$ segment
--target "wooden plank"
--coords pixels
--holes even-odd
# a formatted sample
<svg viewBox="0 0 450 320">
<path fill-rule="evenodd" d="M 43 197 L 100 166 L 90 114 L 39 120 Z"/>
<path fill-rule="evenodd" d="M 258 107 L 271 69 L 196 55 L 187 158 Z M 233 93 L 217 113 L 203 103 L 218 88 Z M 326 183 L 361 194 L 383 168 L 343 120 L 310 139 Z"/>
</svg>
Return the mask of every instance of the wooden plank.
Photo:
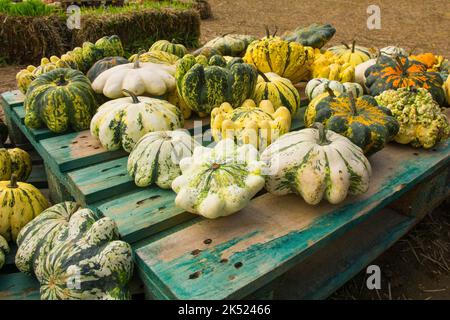
<svg viewBox="0 0 450 320">
<path fill-rule="evenodd" d="M 15 107 L 13 106 L 23 105 L 24 99 L 25 101 L 25 96 L 18 90 L 13 90 L 15 91 L 10 91 L 2 93 L 1 95 L 5 102 L 6 103 L 7 103 L 9 107 Z"/>
<path fill-rule="evenodd" d="M 14 273 L 12 274 L 0 275 L 0 300 L 40 300 L 39 287 L 40 289 L 39 283 L 36 279 L 30 276 L 26 275 L 22 273 Z"/>
<path fill-rule="evenodd" d="M 275 281 L 272 290 L 275 299 L 325 299 L 379 256 L 412 228 L 418 220 L 403 216 L 390 209 L 384 208 L 362 223 L 357 228 L 353 229 L 329 243 L 306 259 Z"/>
<path fill-rule="evenodd" d="M 194 217 L 193 215 L 185 212 L 181 209 L 174 206 L 175 193 L 171 190 L 166 190 L 158 188 L 145 188 L 135 191 L 117 196 L 102 202 L 95 203 L 89 206 L 98 211 L 102 214 L 111 218 L 117 223 L 121 237 L 127 242 L 132 243 L 185 221 Z"/>
<path fill-rule="evenodd" d="M 432 151 L 415 150 L 407 146 L 392 144 L 370 158 L 374 173 L 369 190 L 366 194 L 348 199 L 338 206 L 323 203 L 317 206 L 309 206 L 295 194 L 279 197 L 267 193 L 253 200 L 250 205 L 239 213 L 226 218 L 214 220 L 202 220 L 194 225 L 141 248 L 136 251 L 137 265 L 147 273 L 163 282 L 167 288 L 166 295 L 173 298 L 202 299 L 241 298 L 257 290 L 288 270 L 316 250 L 398 198 L 422 180 L 450 164 L 450 144 L 446 143 Z"/>
<path fill-rule="evenodd" d="M 43 164 L 39 164 L 39 165 L 34 164 L 32 167 L 32 170 L 30 175 L 28 179 L 27 178 L 27 183 L 29 183 L 33 185 L 38 189 L 43 188 L 48 188 L 47 175 Z"/>
<path fill-rule="evenodd" d="M 53 171 L 52 168 L 45 164 L 45 168 L 47 179 L 49 191 L 49 196 L 52 203 L 58 203 L 66 201 L 73 201 L 73 197 L 72 196 L 67 190 L 65 186 L 62 182 Z"/>
</svg>

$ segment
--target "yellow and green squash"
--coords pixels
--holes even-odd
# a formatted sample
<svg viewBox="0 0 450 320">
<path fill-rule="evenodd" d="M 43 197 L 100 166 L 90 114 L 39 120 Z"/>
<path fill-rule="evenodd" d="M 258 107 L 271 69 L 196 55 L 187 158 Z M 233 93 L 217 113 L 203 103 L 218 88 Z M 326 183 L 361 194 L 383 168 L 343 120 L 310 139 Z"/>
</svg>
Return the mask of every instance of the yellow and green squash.
<svg viewBox="0 0 450 320">
<path fill-rule="evenodd" d="M 25 151 L 19 148 L 12 148 L 10 149 L 0 148 L 0 181 L 6 180 L 10 180 L 12 175 L 15 175 L 18 181 L 26 181 L 31 173 L 32 167 L 32 163 L 30 155 Z"/>
<path fill-rule="evenodd" d="M 184 45 L 176 43 L 175 40 L 170 41 L 166 40 L 160 40 L 153 43 L 149 50 L 150 52 L 155 50 L 162 51 L 175 55 L 181 58 L 186 54 L 187 54 L 187 50 Z"/>
</svg>

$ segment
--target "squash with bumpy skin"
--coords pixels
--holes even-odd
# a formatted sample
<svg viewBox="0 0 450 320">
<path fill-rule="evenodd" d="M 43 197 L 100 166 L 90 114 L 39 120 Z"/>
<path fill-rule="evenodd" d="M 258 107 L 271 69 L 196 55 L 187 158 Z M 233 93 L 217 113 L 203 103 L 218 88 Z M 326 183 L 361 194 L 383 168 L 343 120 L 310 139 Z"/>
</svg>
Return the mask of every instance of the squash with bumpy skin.
<svg viewBox="0 0 450 320">
<path fill-rule="evenodd" d="M 92 82 L 103 72 L 109 69 L 118 65 L 129 63 L 127 59 L 117 56 L 113 56 L 115 57 L 107 57 L 100 60 L 95 63 L 94 64 L 89 70 L 86 75 L 91 82 Z"/>
<path fill-rule="evenodd" d="M 132 277 L 133 266 L 131 246 L 120 240 L 118 230 L 114 221 L 108 217 L 102 218 L 89 209 L 82 209 L 74 203 L 66 202 L 54 206 L 48 209 L 22 229 L 17 240 L 18 250 L 16 257 L 16 266 L 23 272 L 35 274 L 41 286 L 40 291 L 42 300 L 121 300 L 130 298 L 128 283 Z"/>
<path fill-rule="evenodd" d="M 6 239 L 15 241 L 20 230 L 30 221 L 40 214 L 45 209 L 49 206 L 48 202 L 39 190 L 33 186 L 29 184 L 21 182 L 17 182 L 15 175 L 12 176 L 10 181 L 0 181 L 0 235 Z"/>
<path fill-rule="evenodd" d="M 428 72 L 426 65 L 418 61 L 412 60 L 407 57 L 401 56 L 397 56 L 394 60 L 386 56 L 380 56 L 377 63 L 367 69 L 365 73 L 366 79 L 366 85 L 371 95 L 376 96 L 387 90 L 412 87 L 427 89 L 439 105 L 444 105 L 445 101 L 445 96 L 442 88 L 443 82 L 441 76 L 435 72 Z"/>
<path fill-rule="evenodd" d="M 163 51 L 177 56 L 181 59 L 186 53 L 187 55 L 187 49 L 181 44 L 176 43 L 175 40 L 170 41 L 164 40 L 160 40 L 153 43 L 154 44 L 150 47 L 149 51 L 155 51 L 153 50 Z"/>
<path fill-rule="evenodd" d="M 382 149 L 386 143 L 394 139 L 399 130 L 399 125 L 396 119 L 392 115 L 389 109 L 379 105 L 373 97 L 367 95 L 355 98 L 352 93 L 343 93 L 337 94 L 328 88 L 328 92 L 320 95 L 311 101 L 306 110 L 304 119 L 305 125 L 308 127 L 317 122 L 323 123 L 328 129 L 347 137 L 355 144 L 362 148 L 365 154 L 370 155 Z"/>
<path fill-rule="evenodd" d="M 223 56 L 227 56 L 238 57 L 242 56 L 245 52 L 250 43 L 258 39 L 254 36 L 250 35 L 232 34 L 226 34 L 215 38 L 207 42 L 204 47 L 208 48 L 212 48 L 216 50 Z"/>
<path fill-rule="evenodd" d="M 426 149 L 432 148 L 439 143 L 447 140 L 450 136 L 450 124 L 445 114 L 441 110 L 439 106 L 428 91 L 422 88 L 402 88 L 395 90 L 388 90 L 379 95 L 375 98 L 378 102 L 390 110 L 395 118 L 397 119 L 400 125 L 400 129 L 398 133 L 395 137 L 395 141 L 402 144 L 410 144 L 414 147 L 422 147 Z"/>
<path fill-rule="evenodd" d="M 161 188 L 165 189 L 169 189 L 173 180 L 182 174 L 179 165 L 179 161 L 184 158 L 192 156 L 192 151 L 195 147 L 200 145 L 186 131 L 175 131 L 158 131 L 149 133 L 143 136 L 137 143 L 130 154 L 128 161 L 127 167 L 129 175 L 134 178 L 135 184 L 140 187 L 145 187 L 154 183 Z"/>
<path fill-rule="evenodd" d="M 5 238 L 0 235 L 0 269 L 2 268 L 6 260 L 6 256 L 10 251 L 10 249 L 8 243 Z"/>
<path fill-rule="evenodd" d="M 269 73 L 265 74 L 261 73 L 258 78 L 253 99 L 257 104 L 264 100 L 268 100 L 272 103 L 274 108 L 276 109 L 281 106 L 287 107 L 293 116 L 295 114 L 300 106 L 300 95 L 298 91 L 289 79 L 281 77 L 274 73 Z"/>
<path fill-rule="evenodd" d="M 185 158 L 180 161 L 180 166 L 182 174 L 173 181 L 172 188 L 177 194 L 175 204 L 179 207 L 189 212 L 198 214 L 211 219 L 229 215 L 238 211 L 245 207 L 254 195 L 264 187 L 264 179 L 263 175 L 264 163 L 259 161 L 258 151 L 252 146 L 247 144 L 239 147 L 230 139 L 223 139 L 214 148 L 196 147 L 192 157 Z"/>
<path fill-rule="evenodd" d="M 163 64 L 159 64 L 148 62 L 141 63 L 138 56 L 134 63 L 123 64 L 110 68 L 99 75 L 92 84 L 93 90 L 97 93 L 101 93 L 109 98 L 114 99 L 124 96 L 123 91 L 124 89 L 132 92 L 137 95 L 141 95 L 145 94 L 153 96 L 161 96 L 175 89 L 175 66 L 171 66 Z"/>
<path fill-rule="evenodd" d="M 354 68 L 359 64 L 364 62 L 374 57 L 371 52 L 368 48 L 356 45 L 356 41 L 353 41 L 351 46 L 345 43 L 342 45 L 332 47 L 327 50 L 337 55 L 338 58 L 342 60 L 346 63 L 350 63 Z"/>
<path fill-rule="evenodd" d="M 293 32 L 284 34 L 282 38 L 287 41 L 292 41 L 297 42 L 303 45 L 303 46 L 307 46 L 320 49 L 335 35 L 336 29 L 330 24 L 325 24 L 321 25 L 316 23 L 314 23 L 306 27 L 300 27 L 294 30 Z"/>
<path fill-rule="evenodd" d="M 290 193 L 295 193 L 301 196 L 307 204 L 316 205 L 324 198 L 333 204 L 337 204 L 345 200 L 348 195 L 356 195 L 364 193 L 368 190 L 371 173 L 371 166 L 361 149 L 346 138 L 330 130 L 326 130 L 322 124 L 318 123 L 315 127 L 292 132 L 283 136 L 262 152 L 261 159 L 268 164 L 266 183 L 265 187 L 271 193 L 278 195 L 284 195 Z"/>
<path fill-rule="evenodd" d="M 131 96 L 109 101 L 100 106 L 97 112 L 92 119 L 90 130 L 92 135 L 97 138 L 106 149 L 111 151 L 120 149 L 121 146 L 125 151 L 130 152 L 141 137 L 150 132 L 165 130 L 173 130 L 183 127 L 184 120 L 180 110 L 175 106 L 164 100 L 136 95 L 129 91 L 124 91 Z"/>
<path fill-rule="evenodd" d="M 224 103 L 218 108 L 213 109 L 211 113 L 211 124 L 212 134 L 215 140 L 219 141 L 223 139 L 233 139 L 238 145 L 247 144 L 251 144 L 258 149 L 262 150 L 279 137 L 289 131 L 291 123 L 291 115 L 289 111 L 286 107 L 281 106 L 275 110 L 273 104 L 268 100 L 262 100 L 257 106 L 254 100 L 248 99 L 241 106 L 234 109 L 229 103 Z"/>
<path fill-rule="evenodd" d="M 12 175 L 15 175 L 18 181 L 26 181 L 31 173 L 32 167 L 32 163 L 30 155 L 25 151 L 19 148 L 15 148 L 9 149 L 0 148 L 0 181 L 5 180 L 10 180 Z"/>
<path fill-rule="evenodd" d="M 322 52 L 318 49 L 315 49 L 312 51 L 314 56 L 314 60 L 311 66 L 311 78 L 324 78 L 337 81 L 344 82 L 354 82 L 355 72 L 355 67 L 349 63 L 345 62 L 334 54 L 328 51 Z"/>
<path fill-rule="evenodd" d="M 25 118 L 25 125 L 31 128 L 36 129 L 46 125 L 49 130 L 56 133 L 61 133 L 66 131 L 70 128 L 76 131 L 84 130 L 88 128 L 93 114 L 97 108 L 97 102 L 95 94 L 91 88 L 91 84 L 88 78 L 78 70 L 66 69 L 61 68 L 45 73 L 32 82 L 27 91 L 24 105 L 26 113 Z"/>
<path fill-rule="evenodd" d="M 240 105 L 246 99 L 252 97 L 255 89 L 257 78 L 257 70 L 252 66 L 243 62 L 242 58 L 234 58 L 228 62 L 221 56 L 215 55 L 209 59 L 204 56 L 200 55 L 196 57 L 188 54 L 178 62 L 176 74 L 177 88 L 179 94 L 184 100 L 188 107 L 202 115 L 209 114 L 213 108 L 220 106 L 224 102 L 228 102 L 233 105 Z"/>
<path fill-rule="evenodd" d="M 248 47 L 243 59 L 245 62 L 255 66 L 260 72 L 267 73 L 272 72 L 277 74 L 282 77 L 287 78 L 294 83 L 308 79 L 310 72 L 310 68 L 314 58 L 311 50 L 310 50 L 298 43 L 285 41 L 279 37 L 268 35 L 264 39 L 253 41 Z"/>
</svg>

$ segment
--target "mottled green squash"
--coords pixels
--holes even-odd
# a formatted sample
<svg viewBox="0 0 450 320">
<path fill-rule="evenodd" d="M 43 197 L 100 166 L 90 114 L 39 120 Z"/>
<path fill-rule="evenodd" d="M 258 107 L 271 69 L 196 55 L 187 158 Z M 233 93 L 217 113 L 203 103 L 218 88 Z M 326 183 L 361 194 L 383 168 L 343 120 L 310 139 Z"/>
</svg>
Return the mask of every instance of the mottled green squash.
<svg viewBox="0 0 450 320">
<path fill-rule="evenodd" d="M 196 56 L 200 56 L 200 55 L 204 56 L 209 59 L 210 58 L 215 55 L 222 55 L 220 51 L 216 49 L 209 47 L 204 47 L 206 46 L 199 48 L 192 52 L 192 55 Z"/>
<path fill-rule="evenodd" d="M 249 44 L 257 39 L 257 37 L 251 35 L 233 34 L 225 34 L 215 38 L 207 42 L 204 47 L 208 48 L 212 48 L 219 51 L 221 55 L 225 56 L 229 56 L 238 57 L 243 56 Z"/>
<path fill-rule="evenodd" d="M 101 50 L 102 50 L 102 56 L 105 57 L 120 56 L 124 56 L 124 51 L 121 40 L 120 39 L 117 35 L 113 35 L 111 36 L 106 36 L 99 39 L 95 42 L 95 47 Z"/>
<path fill-rule="evenodd" d="M 186 54 L 187 54 L 187 49 L 181 44 L 176 43 L 175 40 L 170 41 L 164 40 L 160 40 L 153 43 L 154 44 L 150 47 L 149 51 L 158 50 L 167 52 L 175 55 L 181 58 Z"/>
<path fill-rule="evenodd" d="M 148 52 L 137 54 L 132 55 L 129 59 L 130 62 L 135 62 L 139 54 L 139 60 L 139 61 L 144 62 L 149 62 L 161 64 L 171 65 L 175 65 L 180 58 L 177 56 L 168 52 L 157 50 L 153 50 Z"/>
<path fill-rule="evenodd" d="M 10 251 L 10 249 L 8 243 L 4 237 L 0 235 L 0 271 L 3 266 L 6 260 L 6 256 Z"/>
<path fill-rule="evenodd" d="M 131 278 L 133 270 L 132 252 L 130 245 L 120 240 L 117 227 L 113 220 L 107 217 L 101 218 L 91 210 L 80 208 L 77 204 L 70 202 L 64 202 L 56 205 L 48 209 L 22 229 L 17 239 L 18 249 L 16 256 L 16 266 L 23 272 L 35 275 L 40 283 L 41 300 L 117 300 L 130 299 L 128 284 Z"/>
<path fill-rule="evenodd" d="M 212 56 L 209 60 L 203 56 L 187 55 L 178 62 L 175 76 L 176 78 L 177 89 L 189 108 L 199 113 L 205 114 L 209 114 L 213 108 L 220 106 L 224 102 L 228 102 L 233 105 L 240 105 L 248 98 L 252 97 L 255 89 L 257 78 L 257 70 L 252 66 L 243 62 L 242 58 L 234 58 L 227 63 L 223 57 L 218 55 Z"/>
<path fill-rule="evenodd" d="M 418 61 L 410 59 L 404 56 L 398 56 L 394 59 L 387 56 L 381 55 L 375 64 L 368 68 L 365 72 L 366 82 L 366 86 L 372 96 L 376 96 L 387 90 L 394 89 L 414 87 L 427 89 L 431 94 L 436 102 L 441 106 L 445 106 L 445 96 L 443 88 L 443 80 L 439 73 L 435 72 L 428 72 L 426 65 Z"/>
<path fill-rule="evenodd" d="M 26 181 L 31 173 L 32 167 L 32 163 L 30 155 L 25 151 L 19 148 L 15 148 L 9 149 L 0 148 L 0 181 L 9 180 L 11 179 L 12 175 L 15 175 L 18 181 Z"/>
<path fill-rule="evenodd" d="M 91 82 L 92 82 L 103 72 L 115 66 L 128 63 L 130 62 L 126 59 L 122 57 L 118 56 L 110 56 L 112 57 L 107 57 L 100 60 L 95 63 L 94 64 L 89 70 L 86 75 Z"/>
<path fill-rule="evenodd" d="M 314 23 L 306 27 L 299 27 L 292 32 L 284 34 L 282 38 L 285 40 L 297 42 L 305 46 L 321 49 L 334 35 L 337 30 L 330 24 L 320 24 Z"/>
<path fill-rule="evenodd" d="M 66 132 L 70 128 L 76 131 L 80 131 L 89 128 L 90 121 L 97 108 L 97 101 L 89 79 L 79 71 L 70 69 L 56 69 L 40 76 L 30 84 L 26 94 L 24 107 L 26 111 L 25 122 L 26 126 L 36 129 L 46 125 L 49 130 L 58 133 Z"/>
<path fill-rule="evenodd" d="M 5 143 L 7 139 L 9 134 L 8 132 L 8 128 L 6 124 L 0 119 L 0 147 Z"/>
<path fill-rule="evenodd" d="M 308 106 L 305 112 L 304 122 L 307 127 L 311 126 L 316 122 L 323 123 L 328 129 L 345 136 L 350 139 L 353 143 L 362 148 L 365 154 L 370 155 L 382 149 L 386 143 L 392 140 L 399 131 L 399 125 L 389 109 L 379 105 L 373 97 L 366 95 L 355 98 L 352 93 L 344 92 L 336 95 L 330 88 L 327 92 L 322 94 L 313 99 Z"/>
</svg>

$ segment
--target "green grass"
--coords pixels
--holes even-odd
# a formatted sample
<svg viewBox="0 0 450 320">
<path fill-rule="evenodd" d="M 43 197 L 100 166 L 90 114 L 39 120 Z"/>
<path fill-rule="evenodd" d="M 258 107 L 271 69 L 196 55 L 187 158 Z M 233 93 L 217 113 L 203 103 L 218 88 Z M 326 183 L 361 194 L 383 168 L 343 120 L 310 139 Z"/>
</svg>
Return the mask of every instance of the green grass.
<svg viewBox="0 0 450 320">
<path fill-rule="evenodd" d="M 119 13 L 128 12 L 140 9 L 153 9 L 160 10 L 164 8 L 168 8 L 183 9 L 183 10 L 192 8 L 192 4 L 188 3 L 183 3 L 176 1 L 146 1 L 142 4 L 130 4 L 122 6 L 116 6 L 94 7 L 82 7 L 81 12 L 85 14 L 115 14 Z"/>
<path fill-rule="evenodd" d="M 52 6 L 49 6 L 43 3 L 39 0 L 30 0 L 22 2 L 15 3 L 10 0 L 0 0 L 0 13 L 4 13 L 11 16 L 46 16 L 59 11 L 60 10 Z"/>
</svg>

